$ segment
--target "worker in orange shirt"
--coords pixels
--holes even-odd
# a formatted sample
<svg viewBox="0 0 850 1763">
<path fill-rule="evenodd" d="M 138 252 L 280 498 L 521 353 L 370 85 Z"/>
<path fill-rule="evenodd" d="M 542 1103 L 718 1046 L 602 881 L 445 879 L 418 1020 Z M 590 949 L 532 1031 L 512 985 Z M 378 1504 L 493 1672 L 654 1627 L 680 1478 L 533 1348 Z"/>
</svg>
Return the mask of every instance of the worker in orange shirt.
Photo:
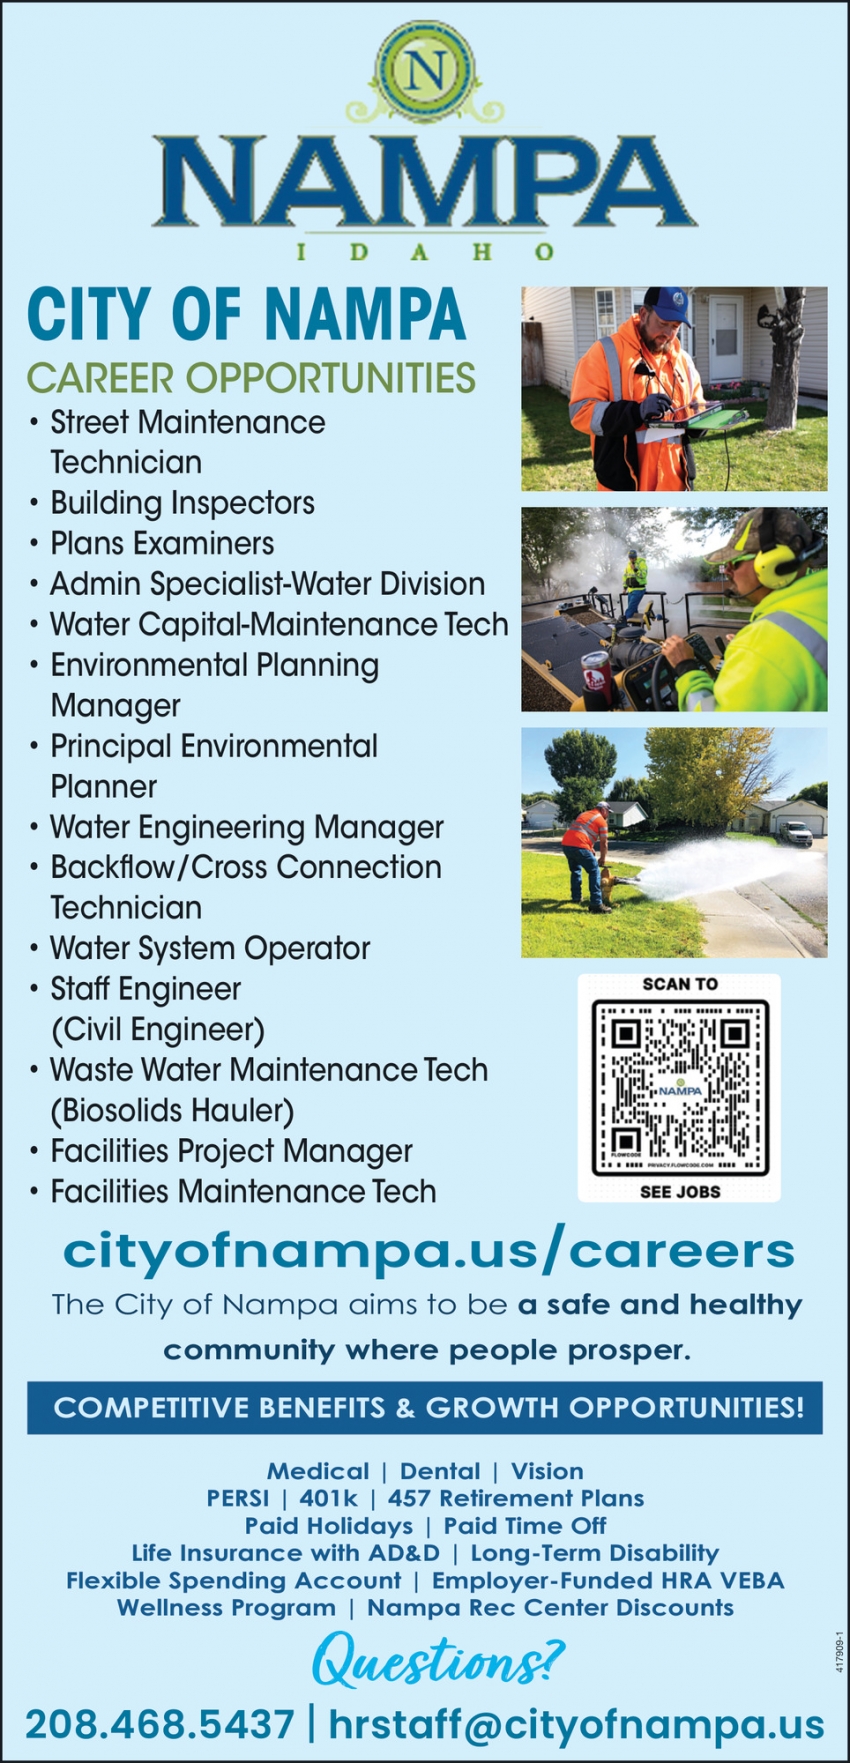
<svg viewBox="0 0 850 1763">
<path fill-rule="evenodd" d="M 603 903 L 600 870 L 594 851 L 594 846 L 598 838 L 602 863 L 607 862 L 609 804 L 603 800 L 596 807 L 577 816 L 568 827 L 562 840 L 563 851 L 570 870 L 571 902 L 580 906 L 582 895 L 582 869 L 588 872 L 590 895 L 590 911 L 596 915 L 609 913 L 612 909 Z"/>
<path fill-rule="evenodd" d="M 570 418 L 574 427 L 589 435 L 598 490 L 637 492 L 683 492 L 692 489 L 696 470 L 687 433 L 670 413 L 705 401 L 698 369 L 677 338 L 680 324 L 688 320 L 688 293 L 680 287 L 648 288 L 642 306 L 612 335 L 596 341 L 577 364 L 570 396 Z"/>
</svg>

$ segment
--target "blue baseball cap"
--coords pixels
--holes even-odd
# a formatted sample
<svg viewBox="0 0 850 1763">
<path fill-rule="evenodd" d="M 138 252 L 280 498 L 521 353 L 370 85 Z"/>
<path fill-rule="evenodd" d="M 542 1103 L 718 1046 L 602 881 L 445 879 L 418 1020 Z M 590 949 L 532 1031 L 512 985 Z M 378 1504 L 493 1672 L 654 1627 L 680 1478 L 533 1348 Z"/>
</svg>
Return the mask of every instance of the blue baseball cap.
<svg viewBox="0 0 850 1763">
<path fill-rule="evenodd" d="M 654 310 L 659 319 L 666 323 L 679 323 L 688 321 L 688 295 L 682 287 L 654 287 L 647 290 L 644 299 L 644 305 Z"/>
</svg>

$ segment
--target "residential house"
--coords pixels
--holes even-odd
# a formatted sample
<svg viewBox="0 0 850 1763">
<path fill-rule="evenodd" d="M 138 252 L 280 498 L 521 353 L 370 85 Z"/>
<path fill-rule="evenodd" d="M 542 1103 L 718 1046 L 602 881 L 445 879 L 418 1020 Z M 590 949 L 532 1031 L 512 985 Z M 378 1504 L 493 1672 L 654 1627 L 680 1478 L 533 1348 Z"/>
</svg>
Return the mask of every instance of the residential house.
<svg viewBox="0 0 850 1763">
<path fill-rule="evenodd" d="M 523 291 L 523 322 L 541 326 L 542 347 L 523 351 L 537 378 L 527 383 L 547 383 L 568 396 L 577 362 L 596 340 L 618 328 L 642 304 L 646 288 L 601 287 L 526 287 Z M 774 313 L 784 294 L 778 288 L 700 288 L 689 288 L 691 329 L 682 327 L 682 342 L 696 361 L 704 386 L 743 379 L 769 383 L 772 363 L 771 335 L 757 324 L 757 313 L 764 304 Z M 800 359 L 800 393 L 823 398 L 827 396 L 827 288 L 807 288 L 803 317 L 805 330 Z"/>
<path fill-rule="evenodd" d="M 785 799 L 765 798 L 740 818 L 730 823 L 732 830 L 758 834 L 777 835 L 784 821 L 793 820 L 801 822 L 808 827 L 814 838 L 826 837 L 828 832 L 828 810 L 801 798 Z"/>
<path fill-rule="evenodd" d="M 532 831 L 550 831 L 558 820 L 558 808 L 556 803 L 550 799 L 540 799 L 523 809 L 522 825 L 525 830 Z"/>
<path fill-rule="evenodd" d="M 615 830 L 619 830 L 640 824 L 648 818 L 637 801 L 629 801 L 609 800 L 609 826 Z"/>
</svg>

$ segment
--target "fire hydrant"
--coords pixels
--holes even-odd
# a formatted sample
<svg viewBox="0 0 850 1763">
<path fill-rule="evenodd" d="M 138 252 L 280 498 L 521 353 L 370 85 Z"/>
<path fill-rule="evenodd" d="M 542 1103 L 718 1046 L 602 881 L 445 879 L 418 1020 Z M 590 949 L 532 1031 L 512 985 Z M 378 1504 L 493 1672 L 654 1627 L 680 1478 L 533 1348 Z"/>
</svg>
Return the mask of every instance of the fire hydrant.
<svg viewBox="0 0 850 1763">
<path fill-rule="evenodd" d="M 600 871 L 601 887 L 603 904 L 613 909 L 613 903 L 611 897 L 613 888 L 619 885 L 636 887 L 640 885 L 631 878 L 627 878 L 614 876 L 608 866 L 604 864 Z"/>
</svg>

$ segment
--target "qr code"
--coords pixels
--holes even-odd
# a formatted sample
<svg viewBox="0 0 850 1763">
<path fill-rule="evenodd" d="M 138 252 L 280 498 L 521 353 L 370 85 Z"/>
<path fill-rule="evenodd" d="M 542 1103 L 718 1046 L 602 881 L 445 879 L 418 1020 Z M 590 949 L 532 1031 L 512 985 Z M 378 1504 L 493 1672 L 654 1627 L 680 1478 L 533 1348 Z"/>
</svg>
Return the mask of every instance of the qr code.
<svg viewBox="0 0 850 1763">
<path fill-rule="evenodd" d="M 778 1103 L 778 981 L 759 979 L 757 996 L 740 997 L 741 979 L 717 979 L 714 996 L 648 997 L 637 988 L 650 982 L 583 977 L 580 983 L 579 1088 L 579 1191 L 582 1198 L 757 1199 L 778 1197 L 778 1144 L 775 1097 Z M 687 990 L 683 975 L 674 984 Z"/>
<path fill-rule="evenodd" d="M 593 1169 L 595 1176 L 640 1176 L 658 1171 L 764 1177 L 770 1169 L 769 1100 L 770 1012 L 766 1001 L 729 1004 L 697 1001 L 636 1003 L 622 1000 L 596 1002 L 593 1008 Z"/>
</svg>

